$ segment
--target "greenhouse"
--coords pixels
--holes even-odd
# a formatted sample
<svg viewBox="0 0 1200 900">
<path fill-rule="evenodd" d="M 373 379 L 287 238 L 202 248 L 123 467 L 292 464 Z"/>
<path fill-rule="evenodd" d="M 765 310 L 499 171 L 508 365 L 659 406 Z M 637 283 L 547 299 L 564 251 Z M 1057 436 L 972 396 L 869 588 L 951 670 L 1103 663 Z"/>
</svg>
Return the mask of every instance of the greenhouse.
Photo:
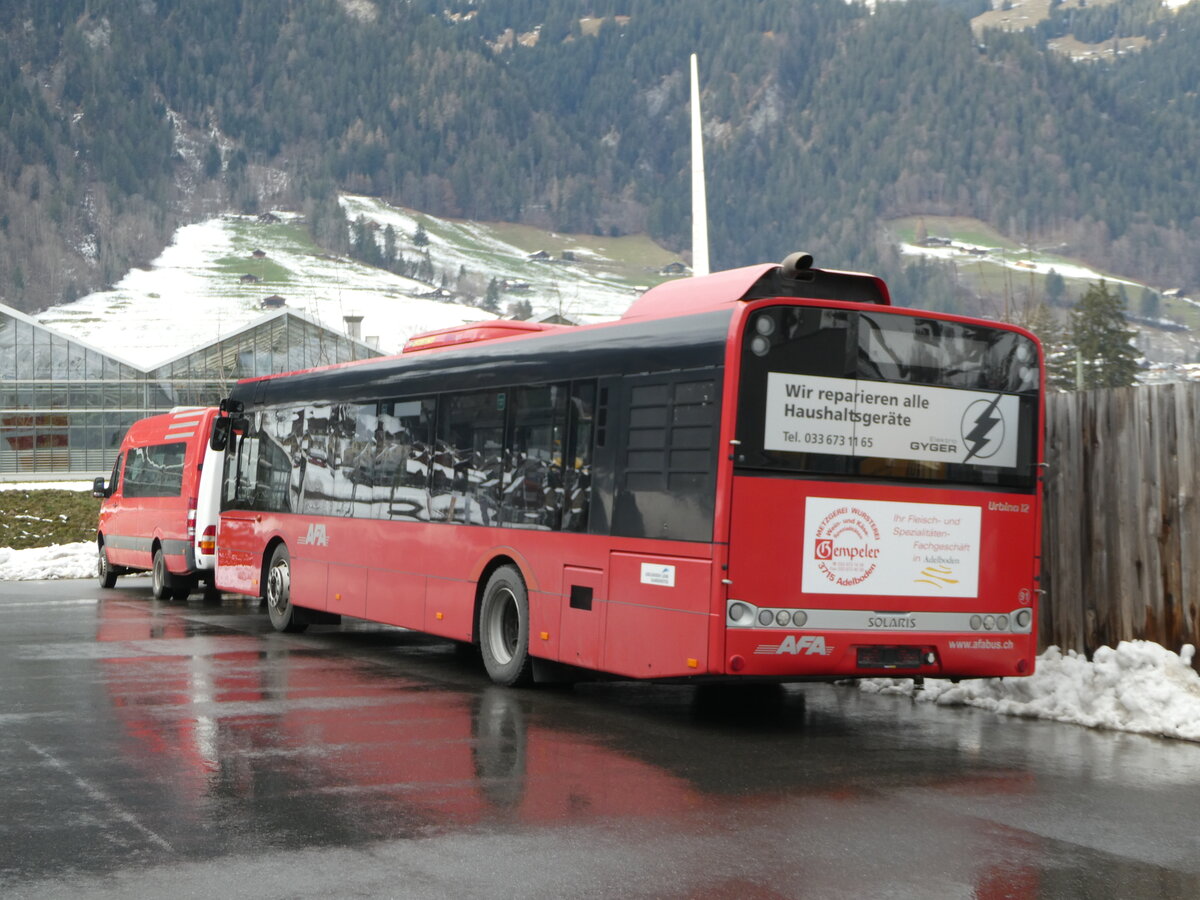
<svg viewBox="0 0 1200 900">
<path fill-rule="evenodd" d="M 355 360 L 380 355 L 375 349 L 316 323 L 295 311 L 285 309 L 269 314 L 234 333 L 147 370 L 38 323 L 27 315 L 0 303 L 0 479 L 105 473 L 111 466 L 125 430 L 134 420 L 184 405 L 215 405 L 238 379 Z"/>
</svg>

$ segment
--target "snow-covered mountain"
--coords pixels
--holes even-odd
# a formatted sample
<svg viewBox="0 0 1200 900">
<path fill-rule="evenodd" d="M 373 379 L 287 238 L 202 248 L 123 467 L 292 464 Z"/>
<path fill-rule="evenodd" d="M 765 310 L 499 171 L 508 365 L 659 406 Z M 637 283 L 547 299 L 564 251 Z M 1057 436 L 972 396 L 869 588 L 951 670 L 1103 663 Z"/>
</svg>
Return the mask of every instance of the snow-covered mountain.
<svg viewBox="0 0 1200 900">
<path fill-rule="evenodd" d="M 644 239 L 613 238 L 614 252 L 608 254 L 603 239 L 571 237 L 517 227 L 454 222 L 388 206 L 372 198 L 349 196 L 341 199 L 349 221 L 371 221 L 377 241 L 391 224 L 402 252 L 411 259 L 428 251 L 434 283 L 407 278 L 344 258 L 332 257 L 313 244 L 297 215 L 279 212 L 259 217 L 227 215 L 180 228 L 172 244 L 146 269 L 130 270 L 114 288 L 39 313 L 38 321 L 147 369 L 252 324 L 270 311 L 264 300 L 281 297 L 286 305 L 337 331 L 346 330 L 344 316 L 361 316 L 361 336 L 385 352 L 398 352 L 412 334 L 494 317 L 493 313 L 465 303 L 464 282 L 482 296 L 493 277 L 501 288 L 500 308 L 517 299 L 527 300 L 536 315 L 561 314 L 580 322 L 617 317 L 644 288 L 665 278 L 658 271 L 674 257 Z M 419 223 L 429 242 L 420 248 L 412 242 Z M 628 262 L 632 250 L 641 263 Z"/>
</svg>

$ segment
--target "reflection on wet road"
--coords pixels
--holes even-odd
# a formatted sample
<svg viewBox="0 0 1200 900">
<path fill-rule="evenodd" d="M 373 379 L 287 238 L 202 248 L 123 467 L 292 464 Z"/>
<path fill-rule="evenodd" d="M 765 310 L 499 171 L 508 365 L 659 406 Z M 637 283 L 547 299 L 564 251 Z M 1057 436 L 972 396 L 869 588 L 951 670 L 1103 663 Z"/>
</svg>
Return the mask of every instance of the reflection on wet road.
<svg viewBox="0 0 1200 900">
<path fill-rule="evenodd" d="M 618 683 L 520 691 L 492 687 L 477 662 L 448 643 L 373 625 L 315 628 L 303 636 L 275 634 L 254 604 L 228 598 L 219 605 L 155 603 L 144 580 L 132 579 L 115 592 L 76 582 L 0 584 L 0 893 L 7 897 L 104 896 L 347 896 L 772 898 L 777 897 L 1191 897 L 1200 892 L 1200 839 L 1193 820 L 1200 800 L 1200 747 L 859 694 L 853 687 L 812 685 L 734 690 Z"/>
</svg>

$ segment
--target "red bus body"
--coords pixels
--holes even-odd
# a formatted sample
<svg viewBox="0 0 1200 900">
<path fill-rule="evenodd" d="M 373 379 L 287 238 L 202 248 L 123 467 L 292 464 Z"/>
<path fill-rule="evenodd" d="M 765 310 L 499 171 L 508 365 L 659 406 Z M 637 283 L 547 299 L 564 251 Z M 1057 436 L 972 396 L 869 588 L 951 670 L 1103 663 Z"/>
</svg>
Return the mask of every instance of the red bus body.
<svg viewBox="0 0 1200 900">
<path fill-rule="evenodd" d="M 156 576 L 156 590 L 186 594 L 198 580 L 212 580 L 216 559 L 216 538 L 222 458 L 208 446 L 217 407 L 183 407 L 133 423 L 124 437 L 109 481 L 97 478 L 93 494 L 103 499 L 98 517 L 97 538 L 102 574 L 109 573 L 108 586 L 116 575 L 134 571 L 153 571 L 157 554 L 161 556 L 161 569 Z"/>
<path fill-rule="evenodd" d="M 812 269 L 797 274 L 766 265 L 667 283 L 647 293 L 616 323 L 507 336 L 429 336 L 417 353 L 241 382 L 230 397 L 250 431 L 261 428 L 254 460 L 228 454 L 218 551 L 220 589 L 260 596 L 276 546 L 290 554 L 290 602 L 303 611 L 353 616 L 478 644 L 482 594 L 498 566 L 517 571 L 528 595 L 528 653 L 532 658 L 631 679 L 791 680 L 881 676 L 966 677 L 1029 675 L 1036 658 L 1043 405 L 1040 349 L 1032 335 L 1008 325 L 891 307 L 885 285 L 876 277 Z M 558 379 L 569 397 L 564 425 L 521 424 L 532 389 Z M 405 434 L 408 471 L 428 485 L 423 494 L 378 479 L 392 429 Z M 548 428 L 555 434 L 551 461 L 539 468 L 517 460 L 516 443 Z M 416 422 L 419 404 L 430 416 L 428 451 L 396 422 Z M 452 438 L 458 420 L 479 446 L 471 464 Z M 892 449 L 877 455 L 867 450 L 875 433 Z M 583 493 L 582 525 L 568 508 Z M 916 359 L 927 352 L 953 360 L 933 364 Z M 557 513 L 547 498 L 555 476 Z M 258 477 L 256 494 L 239 486 Z"/>
</svg>

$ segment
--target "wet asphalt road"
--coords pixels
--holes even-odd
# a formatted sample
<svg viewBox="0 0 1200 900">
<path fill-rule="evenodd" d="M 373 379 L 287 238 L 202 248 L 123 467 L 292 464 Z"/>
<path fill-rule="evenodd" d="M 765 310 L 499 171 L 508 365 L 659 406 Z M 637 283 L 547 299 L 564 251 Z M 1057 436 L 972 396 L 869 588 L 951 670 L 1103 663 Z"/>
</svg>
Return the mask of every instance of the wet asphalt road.
<svg viewBox="0 0 1200 900">
<path fill-rule="evenodd" d="M 86 582 L 0 583 L 0 897 L 446 897 L 880 898 L 1193 897 L 1200 895 L 1200 746 L 859 694 L 853 687 L 813 685 L 729 693 L 686 687 L 615 683 L 517 691 L 492 688 L 478 664 L 445 642 L 369 625 L 315 628 L 299 636 L 275 635 L 255 604 L 227 598 L 221 604 L 154 602 L 146 579 L 124 579 L 110 592 Z"/>
</svg>

